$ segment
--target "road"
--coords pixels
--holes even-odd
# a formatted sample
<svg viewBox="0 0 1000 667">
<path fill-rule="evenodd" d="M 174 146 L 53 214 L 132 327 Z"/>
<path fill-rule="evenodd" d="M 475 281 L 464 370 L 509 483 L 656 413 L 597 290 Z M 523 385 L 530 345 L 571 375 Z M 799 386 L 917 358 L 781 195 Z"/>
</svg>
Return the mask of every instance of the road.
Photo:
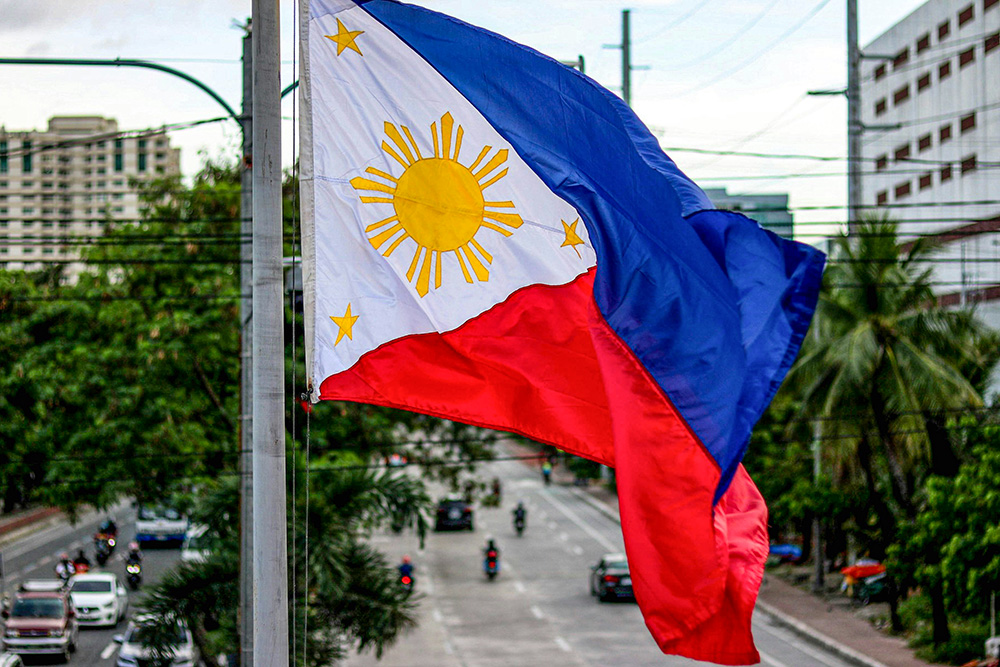
<svg viewBox="0 0 1000 667">
<path fill-rule="evenodd" d="M 619 666 L 681 667 L 707 664 L 661 654 L 647 631 L 637 606 L 632 603 L 600 603 L 588 593 L 589 568 L 605 553 L 623 551 L 620 525 L 581 498 L 579 490 L 553 485 L 545 487 L 535 471 L 516 461 L 495 462 L 483 470 L 502 479 L 504 492 L 503 508 L 477 508 L 475 532 L 431 533 L 422 552 L 414 535 L 378 534 L 373 540 L 391 562 L 398 563 L 404 552 L 414 557 L 416 589 L 422 596 L 419 606 L 419 626 L 387 651 L 379 662 L 371 653 L 350 655 L 343 663 L 346 667 L 497 667 L 513 665 L 536 665 L 548 667 Z M 775 625 L 763 614 L 754 614 L 753 628 L 763 664 L 772 667 L 849 667 L 847 663 Z M 495 581 L 487 582 L 481 570 L 481 551 L 487 536 L 495 537 L 500 548 L 502 572 Z M 520 538 L 511 527 L 511 509 L 520 499 L 528 507 L 528 528 Z"/>
<path fill-rule="evenodd" d="M 2 552 L 5 572 L 4 591 L 11 592 L 25 579 L 41 578 L 50 579 L 54 577 L 54 566 L 59 554 L 64 551 L 73 556 L 81 546 L 89 558 L 94 561 L 92 537 L 104 514 L 88 514 L 75 526 L 59 524 L 38 532 L 5 547 Z M 123 620 L 117 628 L 97 628 L 81 627 L 77 651 L 69 663 L 74 666 L 108 667 L 114 664 L 118 646 L 111 639 L 116 634 L 123 633 L 128 621 Z M 128 542 L 134 538 L 135 511 L 124 507 L 111 513 L 119 528 L 119 541 L 112 558 L 102 570 L 116 573 L 125 582 L 124 564 L 119 558 Z M 179 549 L 144 549 L 143 570 L 144 585 L 154 582 L 179 559 Z M 141 596 L 141 588 L 136 592 L 130 592 L 129 617 Z M 55 664 L 58 660 L 37 657 L 30 659 L 30 664 Z"/>
</svg>

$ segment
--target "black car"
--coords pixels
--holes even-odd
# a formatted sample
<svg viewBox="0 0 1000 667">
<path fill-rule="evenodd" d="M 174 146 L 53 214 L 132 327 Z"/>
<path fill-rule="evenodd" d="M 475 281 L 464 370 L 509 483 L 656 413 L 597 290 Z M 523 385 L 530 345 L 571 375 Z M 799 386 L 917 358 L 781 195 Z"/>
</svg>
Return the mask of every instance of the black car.
<svg viewBox="0 0 1000 667">
<path fill-rule="evenodd" d="M 452 530 L 473 530 L 473 509 L 461 496 L 449 495 L 440 500 L 437 508 L 435 524 L 435 531 Z"/>
<path fill-rule="evenodd" d="M 591 567 L 590 586 L 591 594 L 603 601 L 618 599 L 629 599 L 634 600 L 634 596 L 628 563 L 624 554 L 607 554 L 595 565 Z"/>
</svg>

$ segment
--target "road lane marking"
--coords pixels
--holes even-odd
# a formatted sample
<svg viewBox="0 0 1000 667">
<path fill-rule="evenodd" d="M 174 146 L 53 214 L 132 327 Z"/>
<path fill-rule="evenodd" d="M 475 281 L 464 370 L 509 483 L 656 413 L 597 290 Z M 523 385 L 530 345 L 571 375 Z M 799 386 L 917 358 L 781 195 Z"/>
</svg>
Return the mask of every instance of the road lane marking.
<svg viewBox="0 0 1000 667">
<path fill-rule="evenodd" d="M 522 594 L 526 592 L 526 590 L 524 584 L 520 581 L 515 581 L 514 586 L 517 592 Z"/>
<path fill-rule="evenodd" d="M 578 545 L 573 545 L 572 549 L 574 554 L 578 555 L 582 555 L 583 551 L 583 549 Z"/>
<path fill-rule="evenodd" d="M 568 541 L 569 537 L 568 533 L 562 532 L 558 536 L 561 541 Z"/>
<path fill-rule="evenodd" d="M 549 528 L 554 530 L 555 529 L 557 528 L 557 523 L 554 521 L 550 521 L 548 524 Z"/>
<path fill-rule="evenodd" d="M 840 667 L 843 663 L 839 661 L 835 662 L 831 661 L 831 656 L 824 655 L 814 650 L 804 643 L 799 641 L 790 633 L 778 628 L 764 624 L 759 625 L 767 632 L 777 637 L 801 652 L 812 657 L 821 662 L 829 667 Z"/>
<path fill-rule="evenodd" d="M 454 648 L 449 640 L 444 640 L 444 649 L 446 654 L 450 655 L 454 655 Z"/>
<path fill-rule="evenodd" d="M 432 616 L 435 621 L 439 624 L 443 622 L 443 617 L 440 611 L 435 608 L 432 612 Z"/>
<path fill-rule="evenodd" d="M 762 662 L 772 665 L 772 667 L 786 667 L 788 666 L 769 655 L 758 649 L 758 652 L 761 658 Z"/>
<path fill-rule="evenodd" d="M 50 555 L 50 556 L 43 557 L 39 562 L 38 560 L 37 566 L 40 567 L 48 564 L 54 561 L 54 557 Z"/>
<path fill-rule="evenodd" d="M 116 643 L 112 641 L 112 642 L 107 645 L 101 653 L 100 656 L 102 660 L 106 660 L 110 658 L 113 654 L 117 647 Z"/>
<path fill-rule="evenodd" d="M 589 535 L 610 552 L 615 552 L 620 550 L 619 548 L 585 522 L 574 512 L 563 503 L 554 498 L 552 492 L 547 490 L 543 490 L 542 495 L 560 511 Z"/>
<path fill-rule="evenodd" d="M 538 619 L 540 620 L 544 618 L 544 615 L 540 609 L 537 606 L 533 605 L 530 608 L 531 613 Z"/>
<path fill-rule="evenodd" d="M 565 652 L 571 652 L 571 648 L 567 641 L 560 636 L 557 636 L 553 639 L 558 647 Z"/>
</svg>

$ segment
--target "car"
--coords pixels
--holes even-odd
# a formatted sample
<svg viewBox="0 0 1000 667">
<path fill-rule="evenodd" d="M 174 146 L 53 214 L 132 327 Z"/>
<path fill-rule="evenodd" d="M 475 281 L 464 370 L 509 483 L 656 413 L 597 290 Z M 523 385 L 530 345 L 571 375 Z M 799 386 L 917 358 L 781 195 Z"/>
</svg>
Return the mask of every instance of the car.
<svg viewBox="0 0 1000 667">
<path fill-rule="evenodd" d="M 67 661 L 76 649 L 79 629 L 74 609 L 67 591 L 20 591 L 14 594 L 9 608 L 3 610 L 2 615 L 6 619 L 3 640 L 3 649 L 7 652 L 19 655 L 57 655 Z"/>
<path fill-rule="evenodd" d="M 207 530 L 207 526 L 203 525 L 193 525 L 188 530 L 184 541 L 182 545 L 180 559 L 185 562 L 204 562 L 208 557 L 210 552 L 207 548 L 205 534 Z"/>
<path fill-rule="evenodd" d="M 155 627 L 159 621 L 151 615 L 139 615 L 131 620 L 124 634 L 114 636 L 113 641 L 121 645 L 116 663 L 116 667 L 137 667 L 148 664 L 152 651 L 149 645 L 150 636 L 166 631 L 171 638 L 171 649 L 174 656 L 170 667 L 194 667 L 197 663 L 192 634 L 183 620 L 179 620 L 167 627 Z"/>
<path fill-rule="evenodd" d="M 440 499 L 436 512 L 435 531 L 454 530 L 474 530 L 474 517 L 472 507 L 460 496 L 452 494 Z"/>
<path fill-rule="evenodd" d="M 137 520 L 135 526 L 136 534 L 135 538 L 140 544 L 159 543 L 173 543 L 178 545 L 182 544 L 189 527 L 188 519 L 174 508 L 164 505 L 141 505 L 138 510 Z"/>
<path fill-rule="evenodd" d="M 602 601 L 609 601 L 615 599 L 635 599 L 630 574 L 629 566 L 625 555 L 621 553 L 611 553 L 603 556 L 597 564 L 591 567 L 590 584 L 590 591 L 593 596 L 597 596 Z"/>
<path fill-rule="evenodd" d="M 67 583 L 60 579 L 28 579 L 20 583 L 19 590 L 26 592 L 55 592 L 64 591 L 67 587 Z"/>
<path fill-rule="evenodd" d="M 104 572 L 89 572 L 71 577 L 69 581 L 70 598 L 77 614 L 77 619 L 81 625 L 90 625 L 115 626 L 126 616 L 128 607 L 128 593 L 116 574 Z"/>
</svg>

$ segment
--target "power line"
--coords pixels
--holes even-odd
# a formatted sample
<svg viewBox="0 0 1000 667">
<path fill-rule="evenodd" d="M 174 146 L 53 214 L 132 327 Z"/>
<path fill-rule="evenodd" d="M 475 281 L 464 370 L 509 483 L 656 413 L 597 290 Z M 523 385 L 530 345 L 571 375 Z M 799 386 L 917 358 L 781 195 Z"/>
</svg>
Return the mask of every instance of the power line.
<svg viewBox="0 0 1000 667">
<path fill-rule="evenodd" d="M 662 28 L 649 35 L 632 41 L 633 45 L 647 42 L 676 27 L 690 18 L 713 0 L 702 0 L 697 4 L 693 8 Z"/>
</svg>

